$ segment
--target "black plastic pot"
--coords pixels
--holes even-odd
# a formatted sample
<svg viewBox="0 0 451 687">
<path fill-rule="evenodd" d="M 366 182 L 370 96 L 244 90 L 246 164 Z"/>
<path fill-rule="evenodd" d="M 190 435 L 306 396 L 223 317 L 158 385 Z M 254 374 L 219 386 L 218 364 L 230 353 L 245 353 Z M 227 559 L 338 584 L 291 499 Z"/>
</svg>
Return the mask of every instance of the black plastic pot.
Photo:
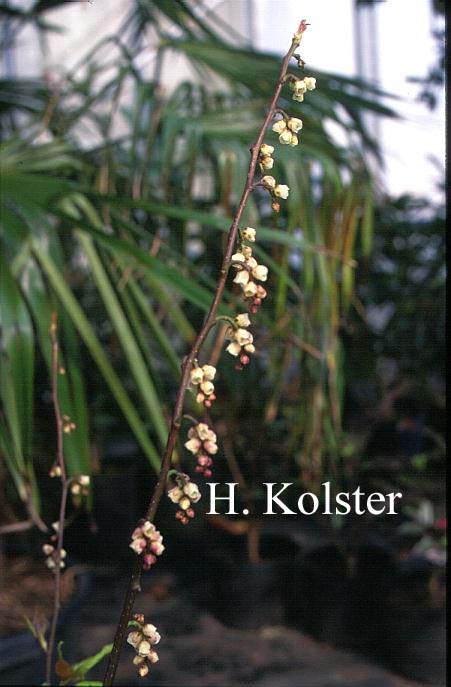
<svg viewBox="0 0 451 687">
<path fill-rule="evenodd" d="M 255 563 L 247 561 L 238 563 L 231 563 L 219 558 L 210 560 L 209 606 L 211 611 L 223 624 L 242 629 L 255 629 L 264 625 L 282 623 L 283 614 L 278 587 L 280 583 L 279 574 L 279 566 L 275 561 L 265 560 Z"/>
</svg>

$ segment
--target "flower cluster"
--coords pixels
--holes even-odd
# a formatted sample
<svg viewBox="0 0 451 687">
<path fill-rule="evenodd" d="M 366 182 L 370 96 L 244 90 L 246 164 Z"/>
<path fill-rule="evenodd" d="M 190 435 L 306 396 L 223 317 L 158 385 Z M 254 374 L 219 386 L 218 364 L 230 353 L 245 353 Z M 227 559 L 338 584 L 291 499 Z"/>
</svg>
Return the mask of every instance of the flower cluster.
<svg viewBox="0 0 451 687">
<path fill-rule="evenodd" d="M 304 99 L 304 95 L 307 90 L 314 90 L 316 87 L 316 79 L 313 77 L 304 77 L 304 79 L 292 79 L 290 82 L 290 88 L 294 91 L 292 99 L 301 103 Z"/>
<path fill-rule="evenodd" d="M 196 363 L 193 367 L 190 373 L 190 378 L 191 384 L 195 386 L 199 385 L 199 391 L 196 396 L 196 401 L 201 404 L 202 404 L 208 408 L 211 407 L 212 403 L 216 398 L 214 391 L 215 390 L 213 380 L 216 374 L 216 367 L 207 364 L 200 367 Z"/>
<path fill-rule="evenodd" d="M 135 614 L 133 624 L 137 629 L 130 632 L 127 638 L 127 642 L 135 649 L 137 655 L 133 658 L 133 663 L 138 666 L 138 673 L 140 677 L 145 677 L 149 671 L 149 664 L 155 664 L 159 659 L 158 653 L 152 647 L 160 642 L 161 637 L 156 628 L 153 624 L 145 623 L 144 614 Z"/>
<path fill-rule="evenodd" d="M 289 192 L 289 187 L 284 184 L 277 184 L 276 180 L 273 176 L 267 175 L 261 178 L 261 184 L 268 190 L 272 197 L 272 208 L 277 214 L 280 210 L 280 205 L 277 198 L 287 199 Z"/>
<path fill-rule="evenodd" d="M 87 475 L 81 475 L 76 478 L 73 478 L 73 482 L 71 488 L 71 493 L 74 495 L 86 495 L 89 493 L 90 477 Z"/>
<path fill-rule="evenodd" d="M 259 163 L 262 174 L 265 170 L 272 169 L 275 160 L 271 157 L 274 151 L 274 147 L 270 145 L 266 144 L 262 144 L 260 147 L 259 156 Z"/>
<path fill-rule="evenodd" d="M 74 430 L 76 429 L 76 424 L 70 420 L 72 419 L 67 415 L 64 415 L 62 416 L 63 428 L 63 432 L 67 434 L 69 434 Z"/>
<path fill-rule="evenodd" d="M 61 548 L 59 556 L 58 551 L 55 547 L 50 544 L 44 544 L 42 548 L 43 552 L 47 556 L 46 561 L 46 565 L 49 569 L 54 570 L 58 567 L 58 561 L 60 570 L 65 567 L 65 563 L 63 559 L 66 558 L 67 554 L 65 549 Z"/>
<path fill-rule="evenodd" d="M 216 454 L 218 450 L 216 433 L 212 430 L 204 423 L 198 423 L 188 431 L 188 440 L 184 446 L 197 457 L 197 461 L 196 472 L 203 474 L 205 478 L 209 478 L 212 474 L 211 467 L 213 463 L 211 456 Z"/>
<path fill-rule="evenodd" d="M 176 486 L 168 490 L 168 496 L 172 502 L 178 505 L 180 509 L 176 513 L 176 518 L 181 521 L 182 524 L 187 525 L 190 519 L 195 518 L 195 513 L 192 507 L 192 503 L 196 503 L 201 499 L 201 494 L 196 484 L 190 481 L 189 475 L 178 473 L 176 479 Z"/>
<path fill-rule="evenodd" d="M 292 117 L 286 118 L 285 117 L 275 122 L 272 128 L 274 132 L 279 134 L 279 142 L 282 144 L 288 144 L 295 147 L 299 141 L 296 134 L 302 129 L 303 123 L 301 119 Z"/>
<path fill-rule="evenodd" d="M 267 294 L 265 289 L 260 285 L 256 284 L 256 281 L 267 281 L 268 269 L 265 265 L 259 265 L 252 255 L 252 248 L 242 244 L 240 251 L 234 254 L 231 259 L 233 266 L 237 269 L 237 273 L 233 281 L 241 286 L 242 291 L 245 298 L 251 300 L 251 312 L 255 312 Z M 247 228 L 240 233 L 244 240 L 249 234 L 251 228 Z M 255 230 L 253 230 L 252 239 L 247 239 L 255 241 Z"/>
<path fill-rule="evenodd" d="M 246 328 L 250 326 L 251 322 L 247 313 L 237 315 L 234 319 L 235 326 L 227 329 L 226 338 L 232 342 L 226 348 L 228 353 L 235 357 L 240 356 L 240 362 L 242 366 L 249 364 L 249 358 L 247 354 L 253 354 L 255 351 L 255 347 L 253 344 L 253 336 Z M 241 352 L 243 348 L 245 352 Z"/>
<path fill-rule="evenodd" d="M 49 476 L 53 478 L 56 477 L 61 477 L 62 473 L 61 468 L 56 462 L 51 468 L 49 472 Z"/>
<path fill-rule="evenodd" d="M 129 546 L 136 553 L 143 556 L 143 570 L 149 570 L 152 564 L 156 562 L 156 557 L 162 554 L 165 549 L 162 543 L 163 539 L 160 533 L 150 521 L 142 519 L 132 534 L 132 540 Z"/>
</svg>

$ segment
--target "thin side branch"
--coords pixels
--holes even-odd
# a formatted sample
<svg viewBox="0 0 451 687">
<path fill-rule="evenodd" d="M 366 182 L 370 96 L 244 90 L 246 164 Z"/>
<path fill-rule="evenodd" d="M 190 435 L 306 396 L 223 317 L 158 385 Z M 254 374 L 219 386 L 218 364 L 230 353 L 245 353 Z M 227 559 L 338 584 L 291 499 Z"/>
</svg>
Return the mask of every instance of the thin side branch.
<svg viewBox="0 0 451 687">
<path fill-rule="evenodd" d="M 61 472 L 62 492 L 60 506 L 57 536 L 56 554 L 55 583 L 54 605 L 49 637 L 46 664 L 46 683 L 51 684 L 52 663 L 55 643 L 56 632 L 61 602 L 61 572 L 60 565 L 63 542 L 65 515 L 69 483 L 67 478 L 64 460 L 63 443 L 63 420 L 60 407 L 58 393 L 58 378 L 59 370 L 58 359 L 59 347 L 57 333 L 56 313 L 53 311 L 50 329 L 52 358 L 52 370 L 51 374 L 52 390 L 52 400 L 55 414 L 57 433 L 57 451 L 56 462 Z"/>
</svg>

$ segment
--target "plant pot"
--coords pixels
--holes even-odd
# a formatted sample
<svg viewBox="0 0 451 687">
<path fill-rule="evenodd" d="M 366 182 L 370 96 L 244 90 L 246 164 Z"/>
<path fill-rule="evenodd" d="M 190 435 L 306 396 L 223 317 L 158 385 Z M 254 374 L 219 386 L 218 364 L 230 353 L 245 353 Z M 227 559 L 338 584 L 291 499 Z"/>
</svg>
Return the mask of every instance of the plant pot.
<svg viewBox="0 0 451 687">
<path fill-rule="evenodd" d="M 281 623 L 283 615 L 278 589 L 279 580 L 278 575 L 279 565 L 274 561 L 263 560 L 257 563 L 247 561 L 240 563 L 225 563 L 224 559 L 211 559 L 210 566 L 209 606 L 212 613 L 223 623 L 230 626 L 243 629 L 255 629 L 264 625 Z"/>
</svg>

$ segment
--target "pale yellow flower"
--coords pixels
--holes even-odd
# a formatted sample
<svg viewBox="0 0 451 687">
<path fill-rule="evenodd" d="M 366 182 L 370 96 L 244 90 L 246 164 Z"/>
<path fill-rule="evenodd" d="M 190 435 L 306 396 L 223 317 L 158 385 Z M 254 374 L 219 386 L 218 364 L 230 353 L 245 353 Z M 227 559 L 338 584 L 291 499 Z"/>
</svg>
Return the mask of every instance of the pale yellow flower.
<svg viewBox="0 0 451 687">
<path fill-rule="evenodd" d="M 158 644 L 161 638 L 160 634 L 158 632 L 156 627 L 152 624 L 145 624 L 142 629 L 143 633 L 148 639 L 152 645 L 154 644 Z"/>
<path fill-rule="evenodd" d="M 198 367 L 196 367 L 191 370 L 190 375 L 191 380 L 192 384 L 196 385 L 203 381 L 204 375 L 202 368 Z"/>
<path fill-rule="evenodd" d="M 201 383 L 200 387 L 202 392 L 207 396 L 211 395 L 214 391 L 214 385 L 209 381 L 205 381 Z"/>
<path fill-rule="evenodd" d="M 268 273 L 268 269 L 266 266 L 262 265 L 257 265 L 252 271 L 252 276 L 259 281 L 266 281 L 267 279 Z"/>
<path fill-rule="evenodd" d="M 151 649 L 151 647 L 150 643 L 146 640 L 142 640 L 139 644 L 137 648 L 137 651 L 140 656 L 146 656 L 150 653 Z"/>
<path fill-rule="evenodd" d="M 168 496 L 173 503 L 178 503 L 180 499 L 183 495 L 183 492 L 178 486 L 174 487 L 168 491 Z"/>
<path fill-rule="evenodd" d="M 286 144 L 284 145 L 290 144 L 292 136 L 292 133 L 287 129 L 281 133 L 279 137 L 279 142 L 282 144 Z"/>
<path fill-rule="evenodd" d="M 291 82 L 291 88 L 296 92 L 294 93 L 300 94 L 305 93 L 306 89 L 307 91 L 307 86 L 304 79 L 300 80 L 296 80 L 293 82 Z"/>
<path fill-rule="evenodd" d="M 207 439 L 209 435 L 210 430 L 207 424 L 203 423 L 198 423 L 196 427 L 199 438 L 203 441 Z"/>
<path fill-rule="evenodd" d="M 276 181 L 274 177 L 270 176 L 264 176 L 261 181 L 265 187 L 272 189 L 276 186 Z"/>
<path fill-rule="evenodd" d="M 249 343 L 252 343 L 253 338 L 251 333 L 246 329 L 240 328 L 238 328 L 235 333 L 235 338 L 236 342 L 242 346 Z"/>
<path fill-rule="evenodd" d="M 290 118 L 288 122 L 288 127 L 292 132 L 296 133 L 302 129 L 303 125 L 303 123 L 301 119 L 297 118 Z"/>
<path fill-rule="evenodd" d="M 136 648 L 141 640 L 141 634 L 135 631 L 130 633 L 129 634 L 127 638 L 127 642 L 133 646 L 135 648 Z"/>
<path fill-rule="evenodd" d="M 248 283 L 249 279 L 249 274 L 247 270 L 240 270 L 236 275 L 233 281 L 235 283 L 245 285 Z"/>
<path fill-rule="evenodd" d="M 262 144 L 260 147 L 260 154 L 263 156 L 271 156 L 274 151 L 274 146 L 273 146 L 266 144 Z"/>
<path fill-rule="evenodd" d="M 280 134 L 286 129 L 287 125 L 284 119 L 281 119 L 274 123 L 272 127 L 272 131 L 276 133 Z"/>
<path fill-rule="evenodd" d="M 191 502 L 189 498 L 186 496 L 183 496 L 179 502 L 179 505 L 182 510 L 186 510 L 191 507 Z"/>
<path fill-rule="evenodd" d="M 238 356 L 241 350 L 241 345 L 235 341 L 235 342 L 230 343 L 225 350 L 235 357 Z"/>
<path fill-rule="evenodd" d="M 192 438 L 184 444 L 188 451 L 192 452 L 194 455 L 198 451 L 201 445 L 201 441 L 196 438 Z M 211 384 L 210 382 L 206 382 L 203 384 Z M 203 388 L 202 391 L 204 391 Z"/>
<path fill-rule="evenodd" d="M 192 501 L 190 502 L 196 503 L 200 500 L 201 496 L 201 494 L 196 484 L 192 483 L 193 482 L 188 482 L 188 483 L 184 485 L 183 490 L 186 495 Z"/>
<path fill-rule="evenodd" d="M 246 298 L 251 297 L 255 295 L 257 291 L 257 286 L 255 282 L 249 281 L 243 288 L 243 292 Z"/>
<path fill-rule="evenodd" d="M 235 317 L 235 321 L 239 327 L 247 327 L 251 325 L 250 319 L 248 313 L 242 313 L 244 314 L 240 314 Z"/>
<path fill-rule="evenodd" d="M 214 366 L 206 364 L 202 366 L 202 369 L 204 374 L 204 378 L 209 381 L 212 381 L 214 378 L 216 373 L 216 369 Z"/>
<path fill-rule="evenodd" d="M 256 232 L 254 228 L 250 227 L 246 227 L 241 231 L 244 240 L 249 240 L 247 241 L 255 242 L 256 236 Z"/>
<path fill-rule="evenodd" d="M 278 197 L 285 199 L 288 197 L 289 193 L 289 187 L 286 185 L 281 184 L 283 185 L 277 185 L 274 190 L 274 194 Z"/>
<path fill-rule="evenodd" d="M 260 163 L 262 170 L 272 169 L 274 164 L 274 160 L 273 158 L 269 156 L 264 156 L 260 161 Z"/>
<path fill-rule="evenodd" d="M 305 77 L 304 80 L 305 85 L 308 91 L 309 90 L 314 90 L 316 87 L 316 78 L 312 77 Z"/>
<path fill-rule="evenodd" d="M 208 453 L 212 455 L 216 454 L 218 450 L 218 445 L 214 442 L 209 440 L 209 441 L 204 442 L 204 448 Z"/>
</svg>

